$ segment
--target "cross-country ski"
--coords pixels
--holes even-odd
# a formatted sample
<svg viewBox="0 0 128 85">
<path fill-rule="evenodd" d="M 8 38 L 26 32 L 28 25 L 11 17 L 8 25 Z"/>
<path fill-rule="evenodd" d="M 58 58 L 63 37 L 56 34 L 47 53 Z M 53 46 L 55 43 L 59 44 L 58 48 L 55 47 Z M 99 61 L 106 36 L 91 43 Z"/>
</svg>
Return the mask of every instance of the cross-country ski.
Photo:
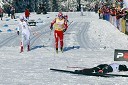
<svg viewBox="0 0 128 85">
<path fill-rule="evenodd" d="M 108 74 L 94 73 L 82 73 L 75 71 L 64 70 L 51 68 L 49 69 L 55 71 L 60 72 L 74 74 L 82 75 L 89 76 L 102 77 L 128 77 L 128 75 L 124 75 L 116 74 Z"/>
</svg>

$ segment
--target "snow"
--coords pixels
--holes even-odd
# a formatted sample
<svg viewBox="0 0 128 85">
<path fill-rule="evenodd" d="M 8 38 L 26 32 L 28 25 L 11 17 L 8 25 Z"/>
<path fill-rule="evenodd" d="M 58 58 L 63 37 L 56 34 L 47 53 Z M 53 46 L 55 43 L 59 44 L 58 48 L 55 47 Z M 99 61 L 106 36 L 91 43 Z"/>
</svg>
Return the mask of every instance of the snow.
<svg viewBox="0 0 128 85">
<path fill-rule="evenodd" d="M 65 12 L 63 13 L 69 15 L 69 23 L 72 22 L 69 27 L 64 36 L 64 53 L 58 52 L 60 53 L 56 54 L 54 46 L 54 40 L 53 31 L 49 30 L 50 22 L 56 17 L 57 13 L 58 12 L 49 12 L 48 14 L 44 15 L 42 14 L 38 15 L 34 13 L 31 13 L 30 20 L 34 20 L 39 22 L 36 27 L 30 27 L 31 29 L 31 51 L 27 52 L 25 48 L 23 53 L 19 53 L 20 49 L 19 44 L 20 46 L 20 34 L 19 37 L 16 33 L 16 30 L 19 19 L 12 19 L 5 17 L 2 22 L 1 20 L 0 23 L 0 30 L 3 30 L 0 34 L 1 39 L 0 40 L 0 55 L 1 53 L 0 60 L 0 85 L 127 85 L 127 78 L 119 77 L 112 78 L 94 77 L 78 75 L 62 73 L 51 71 L 48 69 L 53 68 L 54 68 L 70 70 L 74 71 L 75 70 L 79 68 L 67 68 L 67 66 L 72 66 L 89 68 L 90 67 L 96 66 L 100 64 L 106 63 L 107 64 L 115 63 L 126 64 L 128 67 L 128 63 L 124 61 L 114 61 L 114 49 L 122 49 L 127 50 L 128 46 L 128 36 L 122 33 L 116 28 L 108 22 L 100 19 L 98 19 L 98 15 L 93 12 L 84 12 L 84 16 L 80 16 L 80 12 Z M 12 29 L 12 31 L 7 33 L 6 29 Z M 128 72 L 121 72 L 118 74 L 128 74 Z M 3 27 L 6 23 L 9 27 Z M 17 17 L 22 14 L 16 14 Z M 10 20 L 6 22 L 6 19 L 10 19 Z"/>
</svg>

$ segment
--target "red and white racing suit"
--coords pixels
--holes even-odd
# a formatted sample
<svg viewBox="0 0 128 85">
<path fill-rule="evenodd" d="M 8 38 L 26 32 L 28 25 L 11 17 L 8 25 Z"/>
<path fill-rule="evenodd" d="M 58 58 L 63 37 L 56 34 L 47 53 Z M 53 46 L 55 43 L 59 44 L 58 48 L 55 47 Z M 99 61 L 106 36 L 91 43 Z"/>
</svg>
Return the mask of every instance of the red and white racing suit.
<svg viewBox="0 0 128 85">
<path fill-rule="evenodd" d="M 54 30 L 55 42 L 55 46 L 57 50 L 58 48 L 58 43 L 60 40 L 60 48 L 63 48 L 63 30 L 67 30 L 68 27 L 67 22 L 64 18 L 60 19 L 61 18 L 54 18 L 56 19 L 52 21 L 51 26 L 53 26 Z"/>
</svg>

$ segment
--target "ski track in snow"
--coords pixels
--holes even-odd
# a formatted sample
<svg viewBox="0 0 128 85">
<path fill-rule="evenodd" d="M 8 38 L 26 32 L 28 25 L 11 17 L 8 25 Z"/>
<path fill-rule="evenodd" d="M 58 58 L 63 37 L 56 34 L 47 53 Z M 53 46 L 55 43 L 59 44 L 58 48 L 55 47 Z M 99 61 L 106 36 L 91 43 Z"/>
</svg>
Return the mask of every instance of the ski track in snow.
<svg viewBox="0 0 128 85">
<path fill-rule="evenodd" d="M 53 13 L 49 12 L 48 14 L 44 15 L 38 15 L 34 13 L 31 14 L 30 19 L 34 19 L 36 20 L 40 18 L 44 22 L 39 25 L 39 24 L 35 27 L 32 28 L 31 36 L 30 40 L 31 44 L 31 51 L 27 52 L 26 53 L 26 49 L 23 53 L 19 53 L 20 49 L 19 50 L 20 40 L 20 36 L 17 35 L 16 32 L 8 33 L 1 33 L 0 36 L 2 38 L 0 41 L 0 55 L 1 53 L 0 62 L 0 85 L 127 85 L 128 83 L 127 82 L 128 78 L 117 77 L 113 78 L 93 77 L 62 73 L 50 71 L 49 68 L 54 68 L 70 70 L 77 70 L 73 68 L 67 68 L 67 66 L 89 67 L 97 66 L 98 64 L 105 63 L 119 63 L 128 65 L 128 63 L 121 61 L 123 62 L 114 61 L 114 49 L 117 48 L 123 49 L 127 49 L 127 45 L 128 43 L 127 39 L 127 35 L 124 34 L 120 32 L 112 25 L 108 22 L 103 20 L 99 20 L 98 18 L 98 14 L 96 14 L 92 12 L 84 12 L 84 16 L 80 16 L 80 12 L 65 12 L 64 14 L 70 15 L 69 16 L 69 24 L 72 20 L 73 21 L 66 32 L 64 34 L 64 53 L 59 52 L 58 54 L 55 53 L 54 42 L 54 33 L 49 28 L 51 20 L 52 20 L 56 17 L 57 13 L 57 12 Z M 128 74 L 128 72 L 121 72 L 118 74 Z M 13 22 L 8 22 L 9 25 Z M 17 16 L 19 15 L 21 14 L 17 14 Z M 5 24 L 5 20 L 3 23 Z"/>
</svg>

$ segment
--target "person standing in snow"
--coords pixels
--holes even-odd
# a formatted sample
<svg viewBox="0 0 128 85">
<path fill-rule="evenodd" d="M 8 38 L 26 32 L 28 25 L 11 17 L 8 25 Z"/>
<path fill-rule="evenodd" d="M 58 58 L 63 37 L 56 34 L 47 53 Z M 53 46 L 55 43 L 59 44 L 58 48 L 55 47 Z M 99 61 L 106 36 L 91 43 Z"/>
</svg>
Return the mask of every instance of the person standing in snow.
<svg viewBox="0 0 128 85">
<path fill-rule="evenodd" d="M 54 28 L 55 44 L 57 54 L 58 52 L 58 43 L 60 40 L 60 49 L 63 53 L 63 33 L 67 30 L 68 26 L 67 24 L 67 20 L 64 19 L 63 14 L 64 13 L 60 12 L 58 13 L 58 17 L 54 19 L 51 23 L 50 29 L 52 30 Z"/>
<path fill-rule="evenodd" d="M 83 16 L 83 5 L 81 5 L 81 16 Z"/>
<path fill-rule="evenodd" d="M 27 43 L 27 51 L 30 51 L 30 33 L 29 28 L 26 21 L 24 20 L 24 16 L 20 16 L 20 21 L 18 27 L 17 32 L 21 30 L 21 46 L 20 53 L 23 52 L 23 48 L 25 40 Z"/>
<path fill-rule="evenodd" d="M 8 15 L 8 17 L 10 17 L 11 11 L 11 6 L 10 5 L 7 7 L 7 11 L 6 11 Z"/>
<path fill-rule="evenodd" d="M 15 9 L 12 5 L 11 10 L 11 19 L 15 19 Z"/>
<path fill-rule="evenodd" d="M 0 6 L 0 17 L 2 21 L 3 15 L 3 10 Z"/>
<path fill-rule="evenodd" d="M 128 69 L 126 65 L 116 64 L 118 63 L 114 63 L 110 64 L 101 64 L 97 66 L 92 68 L 79 70 L 75 70 L 75 72 L 82 73 L 103 73 L 103 74 L 111 72 L 117 72 L 124 71 L 128 71 Z"/>
<path fill-rule="evenodd" d="M 25 17 L 28 21 L 29 20 L 29 16 L 30 14 L 29 9 L 26 8 L 25 13 Z"/>
</svg>

